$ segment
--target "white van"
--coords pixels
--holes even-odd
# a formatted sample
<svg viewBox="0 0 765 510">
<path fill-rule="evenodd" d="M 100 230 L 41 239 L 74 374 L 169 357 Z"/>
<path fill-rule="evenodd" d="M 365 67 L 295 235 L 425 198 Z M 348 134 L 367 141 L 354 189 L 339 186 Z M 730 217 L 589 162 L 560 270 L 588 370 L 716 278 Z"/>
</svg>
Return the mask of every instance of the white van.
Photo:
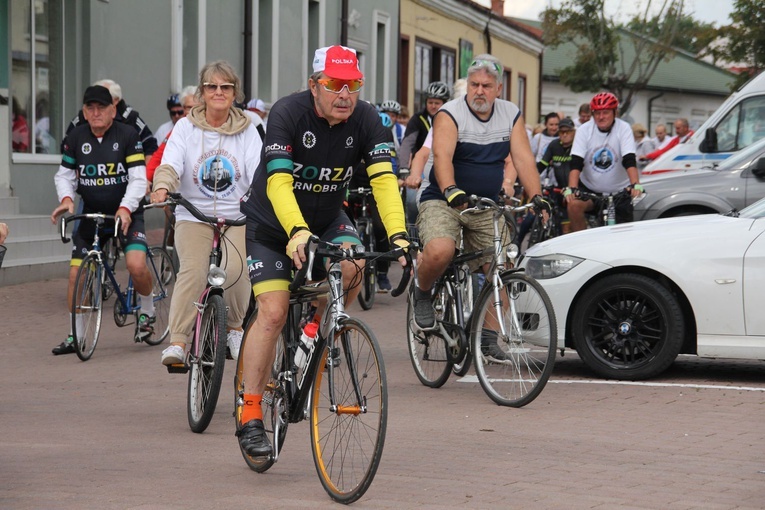
<svg viewBox="0 0 765 510">
<path fill-rule="evenodd" d="M 763 72 L 732 94 L 694 134 L 687 142 L 676 146 L 652 162 L 642 171 L 643 175 L 661 174 L 678 170 L 697 169 L 706 166 L 713 166 L 756 141 L 765 137 L 765 72 Z"/>
</svg>

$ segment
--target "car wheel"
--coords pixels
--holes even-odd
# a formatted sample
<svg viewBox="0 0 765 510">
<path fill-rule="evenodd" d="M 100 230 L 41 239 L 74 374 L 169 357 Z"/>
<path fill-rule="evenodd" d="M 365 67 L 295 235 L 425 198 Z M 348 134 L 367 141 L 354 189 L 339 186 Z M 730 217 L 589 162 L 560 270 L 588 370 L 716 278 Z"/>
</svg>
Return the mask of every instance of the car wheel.
<svg viewBox="0 0 765 510">
<path fill-rule="evenodd" d="M 685 328 L 683 314 L 677 300 L 670 291 L 656 280 L 646 276 L 628 273 L 611 275 L 600 280 L 585 291 L 579 298 L 572 315 L 572 331 L 575 348 L 586 365 L 600 376 L 622 380 L 636 380 L 654 377 L 668 368 L 676 358 L 683 344 Z"/>
</svg>

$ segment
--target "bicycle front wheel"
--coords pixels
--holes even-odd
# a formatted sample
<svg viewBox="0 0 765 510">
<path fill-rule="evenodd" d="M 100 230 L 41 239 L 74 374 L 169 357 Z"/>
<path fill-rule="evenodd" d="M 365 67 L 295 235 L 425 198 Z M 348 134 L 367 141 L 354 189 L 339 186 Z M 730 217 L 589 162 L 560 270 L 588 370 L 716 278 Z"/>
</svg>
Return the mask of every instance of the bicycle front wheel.
<svg viewBox="0 0 765 510">
<path fill-rule="evenodd" d="M 331 366 L 327 366 L 327 351 L 325 347 L 313 384 L 310 404 L 311 440 L 314 462 L 322 485 L 333 500 L 346 504 L 354 502 L 366 492 L 374 477 L 382 455 L 387 423 L 387 386 L 381 350 L 374 335 L 363 322 L 351 318 L 345 320 L 335 336 L 335 350 Z"/>
<path fill-rule="evenodd" d="M 494 287 L 487 282 L 479 297 L 476 305 L 471 339 L 473 350 L 475 370 L 481 385 L 489 397 L 497 404 L 512 407 L 521 407 L 531 402 L 541 393 L 553 369 L 557 344 L 557 333 L 555 315 L 549 298 L 539 283 L 521 272 L 507 272 L 501 275 L 500 303 L 495 302 Z"/>
<path fill-rule="evenodd" d="M 187 405 L 188 422 L 192 432 L 201 433 L 206 429 L 210 422 L 214 413 L 218 398 L 222 380 L 226 354 L 226 307 L 223 297 L 219 295 L 208 295 L 202 316 L 200 327 L 196 332 L 198 345 L 198 356 L 194 356 L 193 351 L 190 357 L 190 364 Z"/>
<path fill-rule="evenodd" d="M 143 340 L 146 344 L 155 345 L 162 343 L 169 333 L 169 314 L 171 297 L 176 279 L 176 272 L 170 255 L 160 247 L 152 247 L 147 258 L 147 263 L 152 278 L 153 294 L 155 309 L 155 315 L 154 332 Z"/>
<path fill-rule="evenodd" d="M 102 316 L 104 268 L 95 256 L 89 255 L 82 260 L 76 276 L 73 292 L 71 316 L 72 324 L 72 331 L 75 342 L 77 356 L 83 361 L 89 360 L 95 349 L 99 336 Z"/>
<path fill-rule="evenodd" d="M 408 296 L 407 311 L 407 338 L 410 359 L 416 375 L 423 385 L 433 388 L 439 388 L 447 381 L 452 365 L 448 357 L 446 341 L 440 336 L 432 332 L 423 331 L 415 324 L 413 298 L 415 282 L 411 282 Z M 439 290 L 433 300 L 437 321 L 443 319 L 445 310 L 450 306 L 448 293 L 443 285 L 438 285 Z"/>
</svg>

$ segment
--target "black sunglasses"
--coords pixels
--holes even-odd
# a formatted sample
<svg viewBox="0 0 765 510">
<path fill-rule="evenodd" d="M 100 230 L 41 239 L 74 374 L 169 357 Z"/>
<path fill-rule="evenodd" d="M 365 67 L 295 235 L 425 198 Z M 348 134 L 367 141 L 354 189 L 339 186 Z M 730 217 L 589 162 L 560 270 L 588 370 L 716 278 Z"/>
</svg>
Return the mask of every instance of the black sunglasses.
<svg viewBox="0 0 765 510">
<path fill-rule="evenodd" d="M 170 110 L 170 115 L 173 116 L 183 116 L 184 114 L 184 110 Z"/>
</svg>

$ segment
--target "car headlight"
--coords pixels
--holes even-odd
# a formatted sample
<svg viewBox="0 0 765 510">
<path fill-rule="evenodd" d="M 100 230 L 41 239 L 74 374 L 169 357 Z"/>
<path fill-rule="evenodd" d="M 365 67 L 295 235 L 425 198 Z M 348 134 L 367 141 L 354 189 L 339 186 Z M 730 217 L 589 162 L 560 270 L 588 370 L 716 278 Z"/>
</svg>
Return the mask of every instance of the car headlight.
<svg viewBox="0 0 765 510">
<path fill-rule="evenodd" d="M 526 260 L 526 272 L 535 279 L 549 279 L 558 277 L 566 273 L 584 261 L 584 259 L 564 254 L 553 254 L 539 257 L 528 257 Z"/>
<path fill-rule="evenodd" d="M 220 287 L 224 284 L 226 279 L 226 275 L 225 271 L 221 268 L 214 265 L 210 267 L 207 277 L 208 282 L 211 286 Z"/>
</svg>

